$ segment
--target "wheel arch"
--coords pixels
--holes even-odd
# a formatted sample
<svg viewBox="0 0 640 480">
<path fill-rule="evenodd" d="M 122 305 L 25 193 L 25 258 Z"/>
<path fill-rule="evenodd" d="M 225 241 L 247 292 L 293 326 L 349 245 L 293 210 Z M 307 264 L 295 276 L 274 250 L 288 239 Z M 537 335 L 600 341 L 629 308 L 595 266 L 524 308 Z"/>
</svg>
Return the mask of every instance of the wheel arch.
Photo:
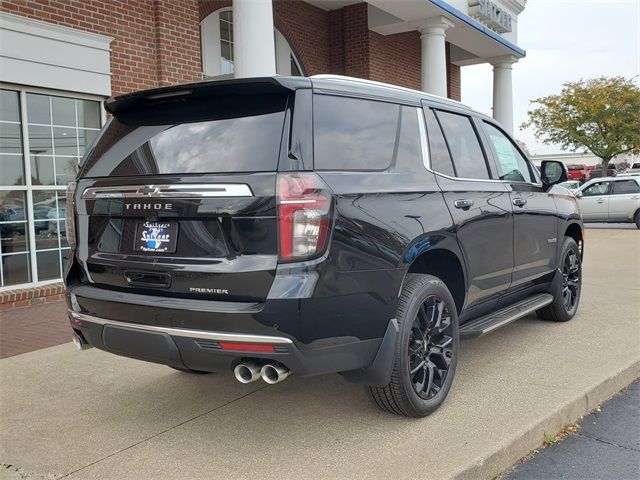
<svg viewBox="0 0 640 480">
<path fill-rule="evenodd" d="M 570 237 L 574 239 L 578 245 L 582 257 L 584 253 L 584 231 L 583 227 L 580 223 L 576 222 L 571 222 L 566 225 L 564 235 L 566 237 Z"/>
<path fill-rule="evenodd" d="M 461 261 L 459 255 L 448 249 L 435 247 L 426 250 L 415 256 L 409 266 L 407 273 L 429 274 L 440 278 L 445 284 L 453 296 L 458 314 L 462 312 L 466 295 L 466 275 L 465 270 Z"/>
</svg>

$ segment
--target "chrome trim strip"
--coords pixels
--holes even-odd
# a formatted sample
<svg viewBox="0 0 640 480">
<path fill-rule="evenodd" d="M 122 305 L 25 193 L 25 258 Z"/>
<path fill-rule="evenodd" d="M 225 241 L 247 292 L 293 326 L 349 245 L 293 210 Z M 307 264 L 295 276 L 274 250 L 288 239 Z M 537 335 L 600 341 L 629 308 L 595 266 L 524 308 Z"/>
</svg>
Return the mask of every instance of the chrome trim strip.
<svg viewBox="0 0 640 480">
<path fill-rule="evenodd" d="M 86 188 L 83 192 L 82 199 L 129 198 L 198 198 L 221 197 L 254 197 L 253 193 L 248 184 L 167 184 L 163 185 L 141 185 L 119 186 L 93 187 Z"/>
<path fill-rule="evenodd" d="M 101 325 L 111 325 L 153 332 L 160 333 L 165 333 L 173 336 L 204 339 L 216 341 L 222 341 L 246 343 L 275 344 L 286 345 L 294 344 L 290 338 L 263 335 L 241 334 L 185 329 L 170 327 L 137 324 L 101 318 L 68 310 L 69 315 L 78 320 Z"/>
<path fill-rule="evenodd" d="M 423 160 L 423 164 L 426 169 L 430 169 L 431 163 L 429 148 L 426 133 L 426 124 L 424 116 L 424 112 L 422 108 L 416 108 L 417 118 L 418 116 L 419 132 Z"/>
</svg>

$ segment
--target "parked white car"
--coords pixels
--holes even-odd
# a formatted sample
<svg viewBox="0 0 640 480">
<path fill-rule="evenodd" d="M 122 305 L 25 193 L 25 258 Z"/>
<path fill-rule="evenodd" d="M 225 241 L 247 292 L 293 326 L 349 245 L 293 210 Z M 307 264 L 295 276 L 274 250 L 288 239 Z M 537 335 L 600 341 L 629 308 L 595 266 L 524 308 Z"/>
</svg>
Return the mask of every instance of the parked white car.
<svg viewBox="0 0 640 480">
<path fill-rule="evenodd" d="M 558 185 L 566 188 L 573 192 L 575 192 L 581 185 L 580 181 L 574 180 L 570 180 L 563 182 L 558 184 Z"/>
<path fill-rule="evenodd" d="M 629 176 L 627 177 L 613 177 L 597 178 L 589 181 L 574 192 L 578 200 L 579 206 L 584 222 L 633 222 L 640 230 L 640 176 Z"/>
</svg>

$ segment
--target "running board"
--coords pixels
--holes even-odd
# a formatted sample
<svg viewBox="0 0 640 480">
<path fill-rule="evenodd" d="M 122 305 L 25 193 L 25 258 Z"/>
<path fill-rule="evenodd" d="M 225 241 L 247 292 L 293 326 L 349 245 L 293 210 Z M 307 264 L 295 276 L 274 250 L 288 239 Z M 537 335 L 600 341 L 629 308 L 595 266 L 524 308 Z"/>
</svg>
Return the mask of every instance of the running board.
<svg viewBox="0 0 640 480">
<path fill-rule="evenodd" d="M 552 303 L 553 299 L 553 295 L 546 293 L 541 293 L 494 312 L 475 319 L 460 326 L 460 337 L 471 338 L 478 337 L 497 329 Z"/>
</svg>

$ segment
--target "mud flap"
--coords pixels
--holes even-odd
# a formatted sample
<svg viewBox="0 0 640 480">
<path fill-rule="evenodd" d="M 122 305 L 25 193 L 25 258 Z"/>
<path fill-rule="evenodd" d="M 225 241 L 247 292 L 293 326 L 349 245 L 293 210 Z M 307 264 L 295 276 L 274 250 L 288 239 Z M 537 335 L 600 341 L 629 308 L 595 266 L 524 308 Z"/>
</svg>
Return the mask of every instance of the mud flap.
<svg viewBox="0 0 640 480">
<path fill-rule="evenodd" d="M 363 369 L 355 370 L 341 373 L 345 379 L 351 382 L 370 386 L 381 387 L 388 385 L 392 373 L 396 343 L 399 332 L 399 328 L 396 318 L 390 320 L 381 344 L 374 360 L 370 366 Z"/>
</svg>

